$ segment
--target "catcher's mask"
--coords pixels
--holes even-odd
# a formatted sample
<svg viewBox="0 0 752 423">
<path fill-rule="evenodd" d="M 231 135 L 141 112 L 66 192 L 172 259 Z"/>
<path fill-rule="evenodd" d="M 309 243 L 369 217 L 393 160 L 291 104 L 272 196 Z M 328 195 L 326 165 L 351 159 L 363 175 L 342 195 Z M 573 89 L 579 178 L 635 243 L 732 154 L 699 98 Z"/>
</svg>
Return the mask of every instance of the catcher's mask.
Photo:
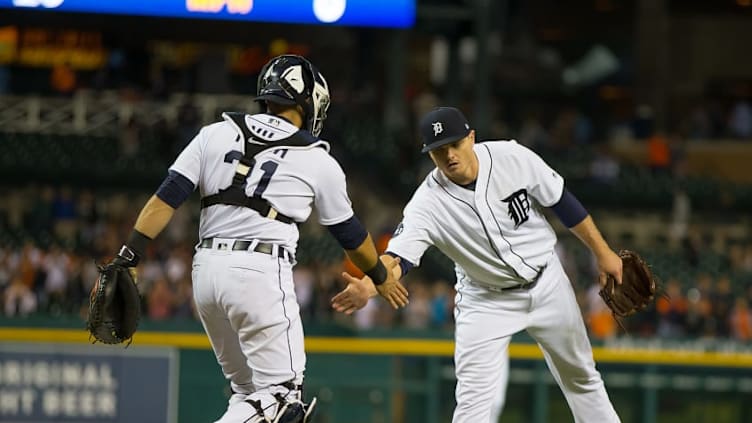
<svg viewBox="0 0 752 423">
<path fill-rule="evenodd" d="M 304 110 L 304 128 L 317 137 L 323 128 L 323 123 L 327 116 L 326 113 L 330 103 L 330 97 L 327 83 L 323 76 L 310 61 L 301 56 L 293 55 L 281 55 L 272 59 L 262 68 L 257 85 L 257 96 L 255 100 L 264 104 L 268 101 L 284 105 L 298 105 Z"/>
</svg>

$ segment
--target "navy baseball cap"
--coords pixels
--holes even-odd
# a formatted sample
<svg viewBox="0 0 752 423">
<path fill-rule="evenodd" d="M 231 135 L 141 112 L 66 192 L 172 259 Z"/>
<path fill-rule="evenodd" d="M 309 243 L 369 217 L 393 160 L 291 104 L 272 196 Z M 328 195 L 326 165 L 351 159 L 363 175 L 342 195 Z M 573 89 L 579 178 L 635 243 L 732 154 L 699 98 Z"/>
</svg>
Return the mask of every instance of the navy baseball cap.
<svg viewBox="0 0 752 423">
<path fill-rule="evenodd" d="M 461 111 L 452 107 L 439 107 L 426 114 L 421 120 L 419 124 L 419 128 L 423 143 L 422 153 L 425 153 L 432 150 L 447 144 L 453 143 L 466 137 L 471 131 L 470 125 Z"/>
</svg>

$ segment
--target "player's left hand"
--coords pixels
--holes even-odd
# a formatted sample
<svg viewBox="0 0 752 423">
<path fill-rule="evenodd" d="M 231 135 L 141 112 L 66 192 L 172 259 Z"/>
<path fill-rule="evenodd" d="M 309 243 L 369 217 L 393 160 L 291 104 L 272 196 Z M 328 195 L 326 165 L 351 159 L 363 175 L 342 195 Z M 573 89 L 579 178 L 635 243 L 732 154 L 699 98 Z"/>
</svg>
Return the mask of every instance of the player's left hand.
<svg viewBox="0 0 752 423">
<path fill-rule="evenodd" d="M 597 257 L 599 272 L 599 282 L 601 287 L 605 287 L 608 280 L 609 275 L 613 276 L 617 284 L 622 284 L 622 278 L 623 266 L 622 259 L 613 250 L 609 249 Z"/>
<path fill-rule="evenodd" d="M 387 269 L 387 278 L 383 283 L 376 286 L 376 289 L 381 296 L 391 304 L 394 309 L 398 309 L 406 306 L 409 302 L 407 289 L 400 283 L 398 275 L 402 276 L 399 264 L 401 259 L 392 257 L 388 255 L 382 255 L 380 259 Z"/>
<path fill-rule="evenodd" d="M 376 286 L 370 277 L 364 276 L 361 278 L 356 278 L 348 273 L 343 271 L 342 276 L 348 283 L 346 288 L 332 298 L 331 302 L 332 306 L 335 310 L 349 315 L 365 306 L 370 298 L 379 295 L 383 296 L 396 309 L 406 306 L 409 303 L 407 290 L 398 280 L 401 275 L 401 270 L 399 264 L 400 260 L 387 255 L 385 255 L 380 258 L 386 267 L 388 272 L 387 280 L 383 284 Z"/>
<path fill-rule="evenodd" d="M 366 276 L 362 278 L 357 278 L 344 271 L 342 275 L 348 284 L 344 289 L 332 298 L 331 303 L 333 308 L 337 311 L 349 315 L 365 306 L 370 298 L 379 295 L 370 277 Z"/>
</svg>

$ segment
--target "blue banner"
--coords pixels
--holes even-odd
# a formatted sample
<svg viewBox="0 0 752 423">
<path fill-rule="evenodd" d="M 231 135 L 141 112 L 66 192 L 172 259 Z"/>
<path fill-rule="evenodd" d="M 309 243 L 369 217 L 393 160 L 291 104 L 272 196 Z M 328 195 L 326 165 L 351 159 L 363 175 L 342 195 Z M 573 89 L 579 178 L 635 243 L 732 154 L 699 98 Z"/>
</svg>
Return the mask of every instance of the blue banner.
<svg viewBox="0 0 752 423">
<path fill-rule="evenodd" d="M 405 28 L 413 26 L 415 19 L 415 0 L 105 0 L 0 0 L 0 8 L 30 9 L 73 12 L 189 18 L 224 19 L 247 21 L 310 24 L 333 24 L 338 25 Z"/>
<path fill-rule="evenodd" d="M 61 422 L 90 423 L 176 423 L 177 409 L 177 351 L 170 348 L 130 348 L 126 350 L 120 347 L 37 344 L 1 344 L 0 349 L 0 422 L 35 423 Z"/>
</svg>

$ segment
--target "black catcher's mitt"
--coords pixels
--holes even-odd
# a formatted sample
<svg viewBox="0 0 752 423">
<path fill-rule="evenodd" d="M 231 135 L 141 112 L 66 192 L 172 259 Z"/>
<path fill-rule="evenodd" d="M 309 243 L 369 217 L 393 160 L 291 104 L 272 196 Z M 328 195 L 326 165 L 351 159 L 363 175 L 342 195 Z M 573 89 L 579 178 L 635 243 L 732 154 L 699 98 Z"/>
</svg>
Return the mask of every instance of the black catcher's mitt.
<svg viewBox="0 0 752 423">
<path fill-rule="evenodd" d="M 117 344 L 128 341 L 131 339 L 137 328 L 140 316 L 140 296 L 133 276 L 127 267 L 117 263 L 110 263 L 104 266 L 99 266 L 99 276 L 90 294 L 89 316 L 87 322 L 87 329 L 96 340 L 108 344 Z"/>
<path fill-rule="evenodd" d="M 609 276 L 606 284 L 599 292 L 605 303 L 612 311 L 615 317 L 625 317 L 643 309 L 653 301 L 657 288 L 656 279 L 646 262 L 636 252 L 629 250 L 621 250 L 618 254 L 623 261 L 622 284 L 618 285 L 613 277 Z"/>
</svg>

